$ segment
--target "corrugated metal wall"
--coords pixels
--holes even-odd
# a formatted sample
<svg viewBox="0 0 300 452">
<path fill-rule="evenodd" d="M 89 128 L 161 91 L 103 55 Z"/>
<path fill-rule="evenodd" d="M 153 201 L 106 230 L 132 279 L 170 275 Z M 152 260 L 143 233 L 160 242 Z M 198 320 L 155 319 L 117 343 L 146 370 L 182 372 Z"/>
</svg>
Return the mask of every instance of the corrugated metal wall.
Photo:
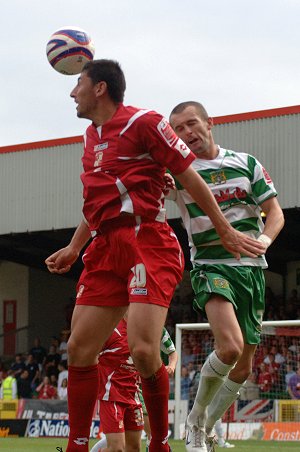
<svg viewBox="0 0 300 452">
<path fill-rule="evenodd" d="M 0 153 L 0 234 L 15 232 L 35 231 L 76 227 L 81 219 L 82 195 L 82 187 L 80 179 L 82 147 L 82 143 L 76 143 L 17 152 Z M 283 208 L 291 208 L 300 205 L 300 158 L 299 154 L 300 142 L 300 114 L 289 115 L 236 122 L 215 125 L 213 131 L 215 142 L 224 147 L 238 151 L 247 152 L 257 157 L 270 173 L 279 194 L 279 200 Z M 168 219 L 179 217 L 178 209 L 174 203 L 167 202 Z"/>
<path fill-rule="evenodd" d="M 82 187 L 80 179 L 81 168 L 82 143 L 38 149 L 0 154 L 0 181 L 1 186 L 0 197 L 0 234 L 15 232 L 36 231 L 75 227 L 81 221 L 82 193 Z"/>
<path fill-rule="evenodd" d="M 300 207 L 300 113 L 295 115 L 281 116 L 238 122 L 214 125 L 213 131 L 215 142 L 226 148 L 249 153 L 255 156 L 266 168 L 274 182 L 278 193 L 280 205 L 284 208 Z"/>
</svg>

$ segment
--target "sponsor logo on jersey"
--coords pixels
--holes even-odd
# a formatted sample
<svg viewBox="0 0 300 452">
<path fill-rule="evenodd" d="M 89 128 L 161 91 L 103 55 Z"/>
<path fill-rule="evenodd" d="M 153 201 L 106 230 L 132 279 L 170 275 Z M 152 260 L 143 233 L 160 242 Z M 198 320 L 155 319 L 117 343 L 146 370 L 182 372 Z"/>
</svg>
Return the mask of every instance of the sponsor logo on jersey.
<svg viewBox="0 0 300 452">
<path fill-rule="evenodd" d="M 190 154 L 190 150 L 180 138 L 178 138 L 178 140 L 176 144 L 175 143 L 175 148 L 179 151 L 181 155 L 185 158 Z"/>
<path fill-rule="evenodd" d="M 108 148 L 108 142 L 104 142 L 106 143 L 102 143 L 94 146 L 94 152 L 102 151 Z"/>
<path fill-rule="evenodd" d="M 162 119 L 158 125 L 157 126 L 158 131 L 169 145 L 169 146 L 173 146 L 178 139 L 177 135 L 175 133 L 166 119 Z"/>
<path fill-rule="evenodd" d="M 264 167 L 262 167 L 263 172 L 265 180 L 267 184 L 271 184 L 272 182 L 272 180 L 270 176 Z"/>
<path fill-rule="evenodd" d="M 220 278 L 214 278 L 213 281 L 214 286 L 217 288 L 228 289 L 229 287 L 229 283 L 226 279 Z"/>
<path fill-rule="evenodd" d="M 147 295 L 147 288 L 132 288 L 130 292 L 131 295 Z"/>
</svg>

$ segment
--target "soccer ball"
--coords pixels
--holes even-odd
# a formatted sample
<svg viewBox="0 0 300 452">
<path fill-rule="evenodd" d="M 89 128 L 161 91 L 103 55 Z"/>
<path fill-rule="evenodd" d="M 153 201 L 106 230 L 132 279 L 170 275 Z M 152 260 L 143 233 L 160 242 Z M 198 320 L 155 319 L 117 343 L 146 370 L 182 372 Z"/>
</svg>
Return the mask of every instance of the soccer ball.
<svg viewBox="0 0 300 452">
<path fill-rule="evenodd" d="M 47 44 L 46 51 L 48 60 L 54 69 L 64 75 L 72 75 L 79 74 L 85 64 L 93 59 L 95 51 L 94 43 L 86 32 L 80 28 L 68 26 L 60 29 L 52 34 Z"/>
</svg>

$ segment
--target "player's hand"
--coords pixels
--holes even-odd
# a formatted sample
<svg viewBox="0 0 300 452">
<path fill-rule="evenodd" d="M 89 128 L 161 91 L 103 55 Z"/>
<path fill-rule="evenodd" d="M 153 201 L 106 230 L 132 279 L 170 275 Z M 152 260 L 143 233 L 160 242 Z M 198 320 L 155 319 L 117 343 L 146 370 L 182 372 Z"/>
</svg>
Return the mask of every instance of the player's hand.
<svg viewBox="0 0 300 452">
<path fill-rule="evenodd" d="M 63 248 L 49 256 L 45 261 L 48 269 L 51 273 L 56 273 L 60 274 L 65 273 L 69 271 L 73 263 L 78 259 L 79 253 L 70 246 L 68 245 L 67 247 Z"/>
<path fill-rule="evenodd" d="M 167 372 L 170 377 L 173 377 L 175 372 L 175 369 L 172 367 L 168 365 L 166 367 Z"/>
<path fill-rule="evenodd" d="M 171 174 L 167 173 L 164 174 L 164 179 L 165 185 L 163 189 L 163 194 L 167 196 L 170 190 L 174 190 L 176 187 L 174 179 Z"/>
<path fill-rule="evenodd" d="M 226 250 L 230 252 L 236 259 L 240 260 L 242 255 L 250 257 L 255 258 L 265 253 L 265 245 L 259 241 L 250 237 L 245 234 L 238 231 L 231 227 L 231 228 L 225 231 L 220 237 L 222 244 Z"/>
</svg>

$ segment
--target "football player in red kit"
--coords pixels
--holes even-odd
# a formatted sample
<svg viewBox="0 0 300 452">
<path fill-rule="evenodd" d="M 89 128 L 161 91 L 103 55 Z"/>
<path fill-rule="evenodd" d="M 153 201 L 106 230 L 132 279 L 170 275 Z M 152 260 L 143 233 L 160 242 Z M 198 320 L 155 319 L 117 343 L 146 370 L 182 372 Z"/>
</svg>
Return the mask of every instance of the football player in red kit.
<svg viewBox="0 0 300 452">
<path fill-rule="evenodd" d="M 204 180 L 192 169 L 191 164 L 195 157 L 185 144 L 174 133 L 166 120 L 156 112 L 123 105 L 123 99 L 126 86 L 124 74 L 119 64 L 111 60 L 95 60 L 86 64 L 71 95 L 77 105 L 77 117 L 91 119 L 92 124 L 88 127 L 84 138 L 83 171 L 82 177 L 84 202 L 83 217 L 69 244 L 45 259 L 49 272 L 61 274 L 68 271 L 92 235 L 93 239 L 83 255 L 84 268 L 77 287 L 77 299 L 72 319 L 71 334 L 68 344 L 68 360 L 69 366 L 68 393 L 70 433 L 67 452 L 88 451 L 88 441 L 94 405 L 99 393 L 97 355 L 129 306 L 127 331 L 130 353 L 142 380 L 143 393 L 151 428 L 150 452 L 169 452 L 168 437 L 168 407 L 169 377 L 160 357 L 160 340 L 169 304 L 176 286 L 181 279 L 184 264 L 182 252 L 175 235 L 167 223 L 164 205 L 164 175 L 167 167 L 181 184 L 188 189 L 195 201 L 211 219 L 224 247 L 239 259 L 241 254 L 255 256 L 263 252 L 261 243 L 233 229 L 225 219 Z"/>
<path fill-rule="evenodd" d="M 99 389 L 100 411 L 99 409 L 101 428 L 106 437 L 106 441 L 99 442 L 92 448 L 91 452 L 102 450 L 105 446 L 100 447 L 100 443 L 107 442 L 108 450 L 120 450 L 139 451 L 141 444 L 141 434 L 144 426 L 142 405 L 139 396 L 139 392 L 140 378 L 134 365 L 129 350 L 127 338 L 127 316 L 124 316 L 115 329 L 113 333 L 107 341 L 99 355 L 99 376 L 100 382 Z"/>
</svg>

